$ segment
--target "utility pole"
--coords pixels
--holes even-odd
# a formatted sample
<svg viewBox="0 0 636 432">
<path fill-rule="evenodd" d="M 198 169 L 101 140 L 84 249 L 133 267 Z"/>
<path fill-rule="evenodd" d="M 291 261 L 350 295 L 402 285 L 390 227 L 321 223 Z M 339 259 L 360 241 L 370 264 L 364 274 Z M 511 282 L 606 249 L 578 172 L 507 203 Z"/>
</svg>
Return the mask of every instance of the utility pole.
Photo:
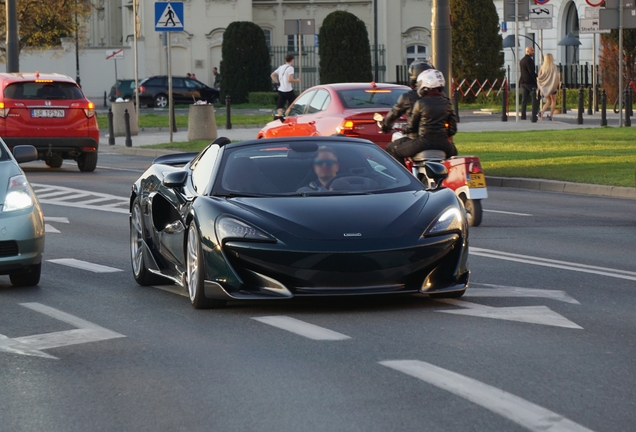
<svg viewBox="0 0 636 432">
<path fill-rule="evenodd" d="M 379 67 L 378 60 L 379 62 L 378 55 L 378 0 L 374 0 L 374 81 L 379 83 Z"/>
<path fill-rule="evenodd" d="M 15 72 L 19 72 L 19 50 L 18 27 L 17 17 L 16 0 L 6 0 L 6 43 L 7 65 L 7 72 L 11 73 Z"/>
<path fill-rule="evenodd" d="M 77 13 L 78 4 L 77 0 L 75 2 L 75 45 L 76 68 L 76 80 L 77 84 L 81 87 L 80 76 L 79 53 L 79 33 L 78 11 Z"/>
<path fill-rule="evenodd" d="M 451 96 L 452 70 L 452 38 L 450 18 L 450 0 L 432 0 L 432 60 L 434 67 L 444 75 L 446 82 L 445 91 L 447 95 Z"/>
</svg>

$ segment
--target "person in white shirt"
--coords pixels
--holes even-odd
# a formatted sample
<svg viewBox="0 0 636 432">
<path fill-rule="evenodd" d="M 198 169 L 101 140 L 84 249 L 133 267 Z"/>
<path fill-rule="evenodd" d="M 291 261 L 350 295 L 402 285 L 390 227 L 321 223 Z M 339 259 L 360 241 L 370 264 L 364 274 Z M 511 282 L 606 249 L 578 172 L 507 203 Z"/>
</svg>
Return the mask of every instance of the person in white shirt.
<svg viewBox="0 0 636 432">
<path fill-rule="evenodd" d="M 278 90 L 277 115 L 274 119 L 279 119 L 283 118 L 283 111 L 285 107 L 285 103 L 287 102 L 287 107 L 292 104 L 296 97 L 295 93 L 292 86 L 292 83 L 296 83 L 301 81 L 301 78 L 293 78 L 294 70 L 294 57 L 292 54 L 288 54 L 285 58 L 286 63 L 278 67 L 270 76 L 273 81 L 278 84 Z"/>
</svg>

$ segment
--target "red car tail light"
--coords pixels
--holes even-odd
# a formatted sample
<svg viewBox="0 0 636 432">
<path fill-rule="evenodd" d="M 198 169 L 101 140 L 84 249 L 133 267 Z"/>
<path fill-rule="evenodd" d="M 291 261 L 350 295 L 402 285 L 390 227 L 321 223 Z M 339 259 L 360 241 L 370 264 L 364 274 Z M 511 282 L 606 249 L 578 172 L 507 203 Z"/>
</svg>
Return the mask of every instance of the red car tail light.
<svg viewBox="0 0 636 432">
<path fill-rule="evenodd" d="M 86 113 L 87 118 L 90 118 L 94 116 L 95 114 L 95 108 L 94 103 L 90 102 L 88 102 L 88 104 L 87 108 L 84 109 L 85 115 Z"/>
<path fill-rule="evenodd" d="M 145 86 L 141 85 L 143 86 L 139 86 L 139 93 L 145 93 L 146 91 Z"/>
<path fill-rule="evenodd" d="M 11 109 L 5 108 L 4 102 L 0 102 L 0 118 L 6 118 L 10 110 Z"/>
<path fill-rule="evenodd" d="M 337 133 L 353 137 L 360 137 L 360 131 L 365 129 L 365 125 L 377 123 L 373 120 L 350 120 L 348 119 L 343 122 L 343 124 L 337 128 Z"/>
</svg>

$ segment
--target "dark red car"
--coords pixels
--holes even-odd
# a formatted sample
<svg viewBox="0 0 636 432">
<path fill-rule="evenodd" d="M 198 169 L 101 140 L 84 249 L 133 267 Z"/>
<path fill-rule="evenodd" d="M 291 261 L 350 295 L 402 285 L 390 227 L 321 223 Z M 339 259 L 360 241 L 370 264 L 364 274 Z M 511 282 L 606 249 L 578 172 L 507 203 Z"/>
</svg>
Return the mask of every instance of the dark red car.
<svg viewBox="0 0 636 432">
<path fill-rule="evenodd" d="M 59 168 L 65 158 L 76 161 L 80 170 L 88 172 L 96 170 L 99 135 L 94 104 L 87 99 L 75 81 L 66 75 L 54 74 L 35 73 L 0 73 L 0 135 L 9 148 L 24 144 L 34 146 L 37 150 L 39 159 L 44 160 L 50 168 Z"/>
<path fill-rule="evenodd" d="M 257 138 L 272 138 L 300 136 L 329 136 L 335 134 L 340 134 L 352 137 L 367 139 L 379 145 L 383 148 L 391 141 L 391 134 L 381 134 L 378 125 L 373 119 L 374 112 L 385 116 L 396 102 L 400 95 L 410 90 L 408 86 L 378 83 L 340 83 L 315 86 L 304 91 L 287 110 L 284 121 L 276 120 L 269 123 L 259 131 Z"/>
</svg>

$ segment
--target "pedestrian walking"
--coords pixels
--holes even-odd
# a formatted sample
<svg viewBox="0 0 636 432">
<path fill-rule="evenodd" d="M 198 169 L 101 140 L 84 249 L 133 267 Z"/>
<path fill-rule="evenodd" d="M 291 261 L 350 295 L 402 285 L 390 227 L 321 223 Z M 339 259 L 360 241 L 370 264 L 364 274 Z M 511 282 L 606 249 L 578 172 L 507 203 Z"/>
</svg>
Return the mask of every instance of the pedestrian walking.
<svg viewBox="0 0 636 432">
<path fill-rule="evenodd" d="M 522 91 L 521 110 L 521 119 L 526 120 L 526 112 L 527 104 L 533 91 L 537 86 L 537 75 L 535 71 L 535 65 L 533 57 L 535 52 L 533 47 L 529 46 L 525 50 L 525 54 L 526 54 L 520 62 L 521 77 L 519 83 Z"/>
<path fill-rule="evenodd" d="M 273 118 L 278 119 L 284 119 L 283 112 L 286 102 L 288 107 L 292 104 L 296 97 L 292 84 L 302 81 L 300 78 L 293 78 L 294 70 L 294 57 L 292 54 L 288 54 L 285 58 L 286 63 L 278 67 L 270 76 L 273 81 L 278 84 L 278 99 L 276 108 L 277 110 L 277 115 Z"/>
<path fill-rule="evenodd" d="M 558 70 L 554 63 L 554 59 L 552 54 L 549 53 L 545 55 L 544 61 L 540 69 L 537 81 L 540 94 L 545 98 L 545 102 L 540 112 L 539 117 L 541 120 L 544 116 L 549 105 L 550 107 L 550 113 L 546 118 L 550 120 L 553 120 L 556 103 L 557 94 L 560 84 L 560 78 Z"/>
<path fill-rule="evenodd" d="M 215 89 L 219 89 L 220 87 L 220 82 L 221 76 L 217 69 L 217 67 L 213 67 L 213 78 L 214 76 L 213 86 Z"/>
</svg>

